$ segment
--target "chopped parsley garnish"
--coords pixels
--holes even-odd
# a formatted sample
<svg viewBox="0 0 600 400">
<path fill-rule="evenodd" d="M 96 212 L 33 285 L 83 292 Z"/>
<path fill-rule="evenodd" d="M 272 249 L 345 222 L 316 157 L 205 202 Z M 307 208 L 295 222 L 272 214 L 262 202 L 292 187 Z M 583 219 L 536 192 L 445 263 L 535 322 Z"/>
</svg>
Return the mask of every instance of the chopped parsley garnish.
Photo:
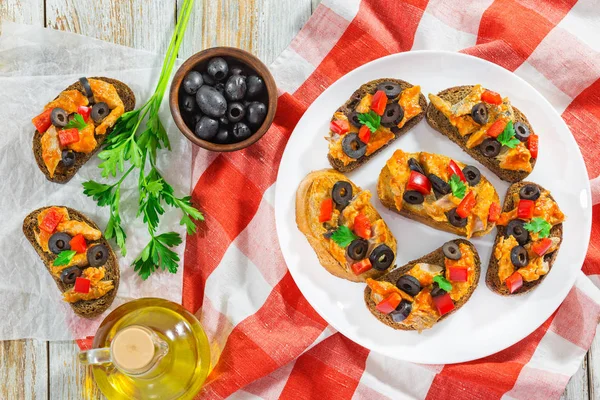
<svg viewBox="0 0 600 400">
<path fill-rule="evenodd" d="M 515 136 L 515 132 L 513 122 L 509 121 L 506 125 L 503 131 L 496 139 L 504 146 L 509 148 L 513 148 L 517 146 L 520 142 Z"/>
<path fill-rule="evenodd" d="M 379 128 L 381 120 L 381 117 L 373 111 L 372 110 L 367 113 L 364 113 L 358 114 L 358 118 L 361 124 L 365 125 L 369 128 L 371 132 L 374 132 Z"/>
<path fill-rule="evenodd" d="M 77 252 L 73 250 L 66 250 L 60 252 L 55 260 L 54 259 L 53 265 L 56 266 L 63 266 L 68 265 L 73 258 L 75 256 Z"/>
<path fill-rule="evenodd" d="M 452 285 L 446 278 L 441 275 L 438 275 L 434 276 L 433 281 L 437 283 L 440 288 L 449 293 L 452 289 Z"/>
<path fill-rule="evenodd" d="M 84 129 L 87 125 L 85 121 L 84 120 L 82 115 L 78 113 L 75 113 L 73 119 L 67 123 L 67 124 L 64 129 L 67 129 L 76 128 L 79 130 Z"/>
<path fill-rule="evenodd" d="M 357 239 L 357 236 L 346 226 L 341 226 L 332 234 L 331 239 L 343 248 L 347 247 L 353 240 Z"/>
<path fill-rule="evenodd" d="M 466 191 L 466 185 L 461 180 L 457 174 L 453 174 L 450 179 L 449 182 L 450 187 L 453 195 L 456 197 L 461 199 L 464 198 Z"/>
<path fill-rule="evenodd" d="M 529 222 L 523 225 L 526 230 L 533 233 L 538 233 L 540 238 L 545 238 L 549 236 L 552 225 L 541 217 L 535 217 Z"/>
</svg>

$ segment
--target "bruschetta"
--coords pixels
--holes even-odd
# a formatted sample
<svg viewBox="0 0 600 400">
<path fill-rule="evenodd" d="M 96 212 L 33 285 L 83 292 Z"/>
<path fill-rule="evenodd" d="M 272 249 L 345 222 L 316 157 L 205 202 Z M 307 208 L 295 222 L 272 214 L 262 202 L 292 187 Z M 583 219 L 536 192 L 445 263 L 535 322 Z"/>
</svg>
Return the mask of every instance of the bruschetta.
<svg viewBox="0 0 600 400">
<path fill-rule="evenodd" d="M 317 255 L 322 266 L 335 276 L 360 283 L 368 278 L 379 277 L 394 265 L 397 245 L 396 240 L 386 224 L 371 203 L 371 193 L 357 186 L 342 174 L 334 170 L 321 170 L 309 173 L 297 188 L 296 201 L 296 220 L 298 228 L 305 236 Z"/>
</svg>

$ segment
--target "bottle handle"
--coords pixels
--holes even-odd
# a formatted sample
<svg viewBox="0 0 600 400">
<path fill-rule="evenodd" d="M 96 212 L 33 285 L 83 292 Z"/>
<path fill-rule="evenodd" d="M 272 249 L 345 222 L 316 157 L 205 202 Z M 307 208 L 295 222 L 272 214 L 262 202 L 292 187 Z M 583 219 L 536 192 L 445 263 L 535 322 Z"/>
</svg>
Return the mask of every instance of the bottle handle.
<svg viewBox="0 0 600 400">
<path fill-rule="evenodd" d="M 79 361 L 84 365 L 96 365 L 103 364 L 112 363 L 112 359 L 111 352 L 110 348 L 100 348 L 96 349 L 92 349 L 84 352 L 79 353 Z"/>
</svg>

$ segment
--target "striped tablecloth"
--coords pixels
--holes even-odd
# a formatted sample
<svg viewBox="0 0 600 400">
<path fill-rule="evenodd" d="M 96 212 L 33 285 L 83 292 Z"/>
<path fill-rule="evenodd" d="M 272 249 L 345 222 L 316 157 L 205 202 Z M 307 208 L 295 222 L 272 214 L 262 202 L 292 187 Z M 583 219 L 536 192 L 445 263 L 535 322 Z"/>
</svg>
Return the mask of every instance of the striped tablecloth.
<svg viewBox="0 0 600 400">
<path fill-rule="evenodd" d="M 503 66 L 528 81 L 549 100 L 564 119 L 580 145 L 591 178 L 600 175 L 598 132 L 600 128 L 600 9 L 599 0 L 560 0 L 543 2 L 531 0 L 324 0 L 293 42 L 271 66 L 281 91 L 274 125 L 262 140 L 244 151 L 215 155 L 195 148 L 193 170 L 195 185 L 192 196 L 208 218 L 197 236 L 187 237 L 182 304 L 199 316 L 212 343 L 214 368 L 200 397 L 219 398 L 231 395 L 235 398 L 365 398 L 490 399 L 499 398 L 538 399 L 559 398 L 572 374 L 577 370 L 595 334 L 600 314 L 600 292 L 596 286 L 600 269 L 600 210 L 595 206 L 592 239 L 583 272 L 563 304 L 543 325 L 522 341 L 497 354 L 469 363 L 427 366 L 397 361 L 362 348 L 328 326 L 301 295 L 284 263 L 275 231 L 274 208 L 274 187 L 280 159 L 293 128 L 310 103 L 336 79 L 371 60 L 397 52 L 421 49 L 438 49 L 458 51 L 480 57 Z M 593 178 L 594 204 L 600 202 L 600 180 Z"/>
</svg>

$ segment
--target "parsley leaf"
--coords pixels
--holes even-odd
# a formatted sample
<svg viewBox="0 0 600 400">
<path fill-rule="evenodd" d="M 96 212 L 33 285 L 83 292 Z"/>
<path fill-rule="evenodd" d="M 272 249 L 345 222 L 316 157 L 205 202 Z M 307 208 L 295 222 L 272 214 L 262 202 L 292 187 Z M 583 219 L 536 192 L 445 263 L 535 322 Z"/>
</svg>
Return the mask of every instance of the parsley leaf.
<svg viewBox="0 0 600 400">
<path fill-rule="evenodd" d="M 452 285 L 446 278 L 441 275 L 438 275 L 434 276 L 433 281 L 437 283 L 440 288 L 449 293 L 452 289 Z"/>
<path fill-rule="evenodd" d="M 379 128 L 381 120 L 381 117 L 373 111 L 371 110 L 367 113 L 361 113 L 357 115 L 358 119 L 359 120 L 361 124 L 365 125 L 369 128 L 371 132 L 374 132 Z"/>
<path fill-rule="evenodd" d="M 530 232 L 534 233 L 538 233 L 540 238 L 545 238 L 549 236 L 552 225 L 541 217 L 535 217 L 529 222 L 523 225 L 524 228 Z"/>
<path fill-rule="evenodd" d="M 353 240 L 357 239 L 357 236 L 346 226 L 341 226 L 332 234 L 331 239 L 343 248 L 347 247 Z"/>
<path fill-rule="evenodd" d="M 56 258 L 53 263 L 54 266 L 63 266 L 68 265 L 70 261 L 71 261 L 76 254 L 77 252 L 73 250 L 64 250 L 66 251 L 61 251 Z"/>
<path fill-rule="evenodd" d="M 503 131 L 497 138 L 497 139 L 502 145 L 507 147 L 512 148 L 516 147 L 520 142 L 515 136 L 515 132 L 513 122 L 509 121 L 505 127 Z"/>
<path fill-rule="evenodd" d="M 82 115 L 78 113 L 75 113 L 73 119 L 67 123 L 64 129 L 76 128 L 80 130 L 86 128 L 87 124 L 84 120 Z"/>
<path fill-rule="evenodd" d="M 450 187 L 453 195 L 456 197 L 461 199 L 464 198 L 466 191 L 466 186 L 462 180 L 461 180 L 457 174 L 453 174 L 450 179 L 449 182 Z"/>
<path fill-rule="evenodd" d="M 183 243 L 180 235 L 174 232 L 167 232 L 153 237 L 137 258 L 133 262 L 134 271 L 138 273 L 143 280 L 146 280 L 153 272 L 159 268 L 163 270 L 167 270 L 172 273 L 176 273 L 178 269 L 178 263 L 180 259 L 177 253 L 169 248 L 175 247 Z"/>
</svg>

